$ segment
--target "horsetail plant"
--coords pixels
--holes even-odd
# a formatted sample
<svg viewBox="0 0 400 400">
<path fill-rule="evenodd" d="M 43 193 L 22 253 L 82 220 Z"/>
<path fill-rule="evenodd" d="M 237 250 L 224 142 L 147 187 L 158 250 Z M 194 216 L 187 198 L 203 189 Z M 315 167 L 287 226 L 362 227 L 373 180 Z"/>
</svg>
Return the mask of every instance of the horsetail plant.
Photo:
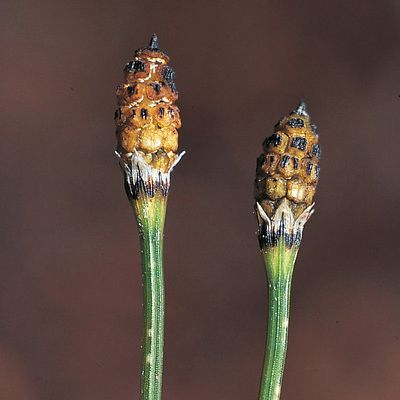
<svg viewBox="0 0 400 400">
<path fill-rule="evenodd" d="M 285 363 L 288 338 L 288 328 L 291 284 L 295 261 L 301 243 L 303 227 L 313 213 L 313 200 L 319 175 L 320 150 L 316 128 L 311 122 L 304 102 L 300 102 L 299 106 L 288 116 L 281 119 L 275 127 L 273 134 L 263 142 L 264 153 L 257 160 L 255 187 L 256 211 L 259 226 L 258 238 L 265 265 L 269 291 L 269 307 L 268 328 L 264 361 L 259 396 L 259 400 L 279 400 Z"/>
<path fill-rule="evenodd" d="M 125 189 L 136 219 L 140 241 L 142 265 L 143 311 L 142 356 L 140 400 L 157 400 L 161 399 L 163 366 L 164 324 L 163 236 L 164 225 L 168 194 L 170 187 L 170 174 L 173 168 L 179 161 L 183 154 L 178 155 L 178 134 L 177 129 L 181 126 L 179 110 L 174 104 L 178 97 L 174 79 L 175 73 L 168 65 L 169 57 L 159 49 L 157 36 L 153 34 L 149 46 L 136 50 L 133 60 L 127 63 L 124 70 L 125 82 L 117 88 L 118 109 L 115 114 L 118 144 L 116 152 L 125 177 Z"/>
</svg>

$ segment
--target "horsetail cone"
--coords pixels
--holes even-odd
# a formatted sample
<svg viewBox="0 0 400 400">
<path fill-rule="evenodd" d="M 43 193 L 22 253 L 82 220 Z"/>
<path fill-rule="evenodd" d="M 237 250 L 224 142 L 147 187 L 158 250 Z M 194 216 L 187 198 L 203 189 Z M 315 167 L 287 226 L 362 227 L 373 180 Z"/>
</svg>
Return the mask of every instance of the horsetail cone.
<svg viewBox="0 0 400 400">
<path fill-rule="evenodd" d="M 154 33 L 147 48 L 138 49 L 134 54 L 133 60 L 127 63 L 124 69 L 125 78 L 123 83 L 117 87 L 118 108 L 115 113 L 116 131 L 118 143 L 117 150 L 121 166 L 124 170 L 131 195 L 135 198 L 140 187 L 149 195 L 152 196 L 159 189 L 165 196 L 169 189 L 169 179 L 172 168 L 176 165 L 183 154 L 178 155 L 178 129 L 181 125 L 179 110 L 174 103 L 178 97 L 175 81 L 175 73 L 168 64 L 170 58 L 158 48 L 158 38 Z"/>
<path fill-rule="evenodd" d="M 290 248 L 293 244 L 299 245 L 304 225 L 313 212 L 313 201 L 319 176 L 320 167 L 318 165 L 321 153 L 316 126 L 312 124 L 304 102 L 300 102 L 297 108 L 291 113 L 281 119 L 275 127 L 273 134 L 263 142 L 263 152 L 257 161 L 255 188 L 256 210 L 260 227 L 259 236 L 261 247 L 275 245 L 280 236 L 284 235 Z M 284 233 L 281 227 L 282 222 L 286 230 Z"/>
<path fill-rule="evenodd" d="M 264 141 L 262 154 L 257 161 L 255 188 L 256 210 L 259 226 L 258 238 L 264 261 L 268 284 L 268 326 L 264 362 L 260 385 L 259 400 L 279 400 L 282 386 L 288 340 L 289 315 L 291 284 L 294 267 L 302 236 L 303 227 L 313 212 L 313 201 L 319 174 L 319 166 L 320 150 L 316 128 L 311 122 L 304 102 L 300 102 L 297 108 L 287 116 L 282 118 L 275 127 L 273 134 Z"/>
<path fill-rule="evenodd" d="M 118 108 L 115 113 L 116 129 L 118 144 L 116 150 L 125 179 L 125 187 L 138 227 L 142 265 L 143 315 L 141 375 L 140 384 L 140 400 L 161 400 L 162 389 L 164 336 L 164 321 L 165 305 L 163 255 L 164 228 L 171 171 L 184 153 L 178 154 L 178 129 L 181 125 L 179 111 L 174 102 L 179 98 L 174 79 L 174 72 L 168 65 L 169 57 L 159 49 L 157 37 L 154 33 L 148 46 L 137 50 L 134 54 L 133 60 L 127 63 L 124 70 L 125 80 L 117 89 Z"/>
</svg>

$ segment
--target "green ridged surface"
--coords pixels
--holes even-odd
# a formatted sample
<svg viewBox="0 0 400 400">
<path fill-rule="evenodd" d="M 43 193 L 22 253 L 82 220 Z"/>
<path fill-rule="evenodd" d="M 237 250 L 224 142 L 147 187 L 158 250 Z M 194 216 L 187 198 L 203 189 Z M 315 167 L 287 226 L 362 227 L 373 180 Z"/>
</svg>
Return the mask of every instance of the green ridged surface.
<svg viewBox="0 0 400 400">
<path fill-rule="evenodd" d="M 140 240 L 142 267 L 143 309 L 142 359 L 140 400 L 157 400 L 161 399 L 162 385 L 164 333 L 164 310 L 165 304 L 163 266 L 163 235 L 167 200 L 164 196 L 157 194 L 151 198 L 139 193 L 139 197 L 131 202 L 136 217 Z"/>
<path fill-rule="evenodd" d="M 291 284 L 294 265 L 299 247 L 294 246 L 289 249 L 285 246 L 285 241 L 282 237 L 276 246 L 264 248 L 263 253 L 268 282 L 269 298 L 268 309 L 269 309 L 267 338 L 263 370 L 260 389 L 259 400 L 278 400 L 280 396 L 285 363 L 288 338 L 288 330 Z"/>
</svg>

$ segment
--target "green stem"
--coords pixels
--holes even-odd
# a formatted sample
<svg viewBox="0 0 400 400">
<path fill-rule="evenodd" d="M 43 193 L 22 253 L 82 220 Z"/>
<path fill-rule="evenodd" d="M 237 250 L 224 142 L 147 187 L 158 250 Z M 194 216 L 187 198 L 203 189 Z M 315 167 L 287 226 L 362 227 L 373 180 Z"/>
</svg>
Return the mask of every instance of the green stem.
<svg viewBox="0 0 400 400">
<path fill-rule="evenodd" d="M 290 248 L 285 245 L 285 241 L 282 237 L 276 246 L 268 247 L 263 250 L 263 254 L 267 275 L 269 291 L 269 314 L 267 340 L 265 353 L 264 364 L 260 389 L 259 400 L 279 400 L 285 363 L 288 338 L 290 295 L 292 275 L 298 250 L 297 245 Z"/>
<path fill-rule="evenodd" d="M 137 199 L 132 200 L 132 204 L 136 217 L 140 239 L 142 262 L 143 313 L 142 354 L 141 389 L 140 400 L 160 400 L 162 388 L 163 360 L 164 330 L 164 288 L 163 265 L 163 236 L 167 198 L 159 193 L 150 198 L 141 192 Z"/>
</svg>

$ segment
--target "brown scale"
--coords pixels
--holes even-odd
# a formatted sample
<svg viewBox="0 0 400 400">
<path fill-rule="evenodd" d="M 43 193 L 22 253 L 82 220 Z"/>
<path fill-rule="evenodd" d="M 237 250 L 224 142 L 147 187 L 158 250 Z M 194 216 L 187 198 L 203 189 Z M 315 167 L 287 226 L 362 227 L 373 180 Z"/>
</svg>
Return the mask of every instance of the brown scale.
<svg viewBox="0 0 400 400">
<path fill-rule="evenodd" d="M 168 172 L 176 160 L 178 147 L 178 129 L 181 125 L 179 110 L 174 104 L 178 97 L 178 93 L 174 81 L 175 72 L 168 66 L 169 57 L 159 49 L 157 36 L 153 34 L 149 46 L 136 51 L 133 60 L 126 64 L 124 83 L 119 86 L 117 90 L 118 108 L 115 113 L 115 119 L 117 127 L 118 151 L 121 155 L 129 158 L 134 151 L 140 152 L 149 165 L 164 172 Z"/>
<path fill-rule="evenodd" d="M 272 217 L 281 200 L 286 197 L 290 202 L 293 213 L 296 218 L 312 203 L 319 175 L 319 169 L 320 149 L 315 125 L 311 124 L 305 105 L 302 101 L 297 108 L 289 116 L 283 117 L 275 127 L 273 134 L 264 141 L 263 146 L 264 151 L 257 161 L 255 188 L 255 197 L 269 217 Z"/>
</svg>

